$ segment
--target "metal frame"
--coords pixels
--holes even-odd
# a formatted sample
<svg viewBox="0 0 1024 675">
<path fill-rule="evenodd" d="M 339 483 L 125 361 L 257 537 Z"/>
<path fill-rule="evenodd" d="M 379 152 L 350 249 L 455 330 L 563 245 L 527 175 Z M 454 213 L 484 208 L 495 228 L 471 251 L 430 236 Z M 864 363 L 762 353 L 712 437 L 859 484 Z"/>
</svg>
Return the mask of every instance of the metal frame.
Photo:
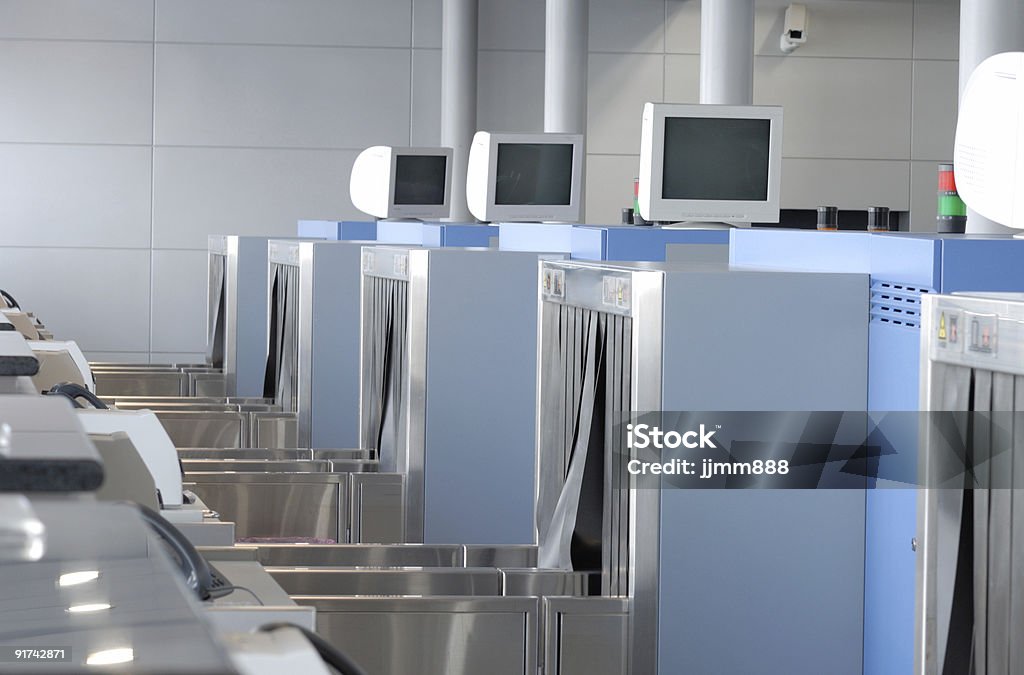
<svg viewBox="0 0 1024 675">
<path fill-rule="evenodd" d="M 656 269 L 644 269 L 607 263 L 591 263 L 572 261 L 544 261 L 539 265 L 538 301 L 538 402 L 541 395 L 544 375 L 542 353 L 553 348 L 550 336 L 545 336 L 543 315 L 547 304 L 569 305 L 591 310 L 628 316 L 632 319 L 631 330 L 632 347 L 630 356 L 632 376 L 630 387 L 633 411 L 660 410 L 662 397 L 662 333 L 664 294 L 664 273 Z M 629 537 L 629 560 L 619 562 L 614 569 L 604 569 L 603 584 L 605 591 L 620 589 L 618 581 L 626 575 L 628 595 L 633 598 L 633 610 L 630 619 L 630 673 L 654 673 L 657 667 L 658 579 L 660 504 L 658 490 L 635 490 L 636 478 L 630 476 L 628 509 Z M 631 302 L 628 309 L 611 307 L 603 302 L 602 291 L 603 278 L 610 276 L 625 279 L 630 285 Z M 543 444 L 548 411 L 538 404 L 537 421 L 537 498 L 534 503 L 539 503 L 541 466 L 551 466 Z M 544 276 L 547 271 L 564 273 L 563 296 L 558 296 L 545 289 Z M 609 496 L 619 489 L 612 485 L 610 474 L 605 474 L 605 495 Z M 649 566 L 637 569 L 637 550 L 642 548 Z M 614 531 L 610 535 L 617 541 L 622 532 Z"/>
<path fill-rule="evenodd" d="M 940 410 L 947 365 L 976 367 L 995 372 L 1024 376 L 1024 293 L 977 293 L 969 295 L 927 295 L 922 298 L 920 369 L 920 398 L 923 410 Z M 934 486 L 928 482 L 918 491 L 916 583 L 914 672 L 919 675 L 930 675 L 939 671 L 943 642 L 939 622 L 945 603 L 940 595 L 940 548 L 945 545 L 940 530 L 944 530 L 945 514 L 951 511 L 958 513 L 964 498 L 963 490 Z M 997 351 L 990 354 L 973 354 L 963 349 L 967 333 L 956 350 L 938 346 L 936 317 L 942 312 L 961 315 L 976 314 L 996 318 Z M 930 453 L 930 427 L 922 425 L 922 449 L 918 457 L 918 475 L 922 481 L 929 481 L 935 470 Z"/>
</svg>

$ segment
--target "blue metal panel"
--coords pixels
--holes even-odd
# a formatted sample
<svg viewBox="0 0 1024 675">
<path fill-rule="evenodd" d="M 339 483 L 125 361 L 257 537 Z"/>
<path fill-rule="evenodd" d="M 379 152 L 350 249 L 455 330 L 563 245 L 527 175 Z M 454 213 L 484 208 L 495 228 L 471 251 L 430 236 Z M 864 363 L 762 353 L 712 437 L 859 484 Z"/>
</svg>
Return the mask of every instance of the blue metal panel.
<svg viewBox="0 0 1024 675">
<path fill-rule="evenodd" d="M 364 242 L 318 243 L 314 248 L 312 314 L 311 412 L 311 446 L 315 448 L 342 448 L 359 446 L 359 410 L 360 388 L 359 382 L 360 316 L 361 250 Z"/>
<path fill-rule="evenodd" d="M 424 467 L 424 544 L 530 544 L 534 542 L 533 502 L 535 463 L 536 368 L 537 304 L 536 280 L 538 256 L 524 253 L 447 249 L 430 252 L 427 310 L 427 373 Z"/>
<path fill-rule="evenodd" d="M 676 229 L 645 226 L 617 225 L 591 226 L 586 225 L 573 228 L 571 237 L 573 259 L 621 261 L 664 261 L 666 257 L 666 247 L 671 244 L 710 244 L 727 245 L 729 241 L 729 230 Z"/>
<path fill-rule="evenodd" d="M 492 225 L 477 224 L 382 220 L 377 222 L 377 242 L 383 244 L 394 244 L 433 247 L 490 247 L 492 238 L 498 237 L 498 228 Z"/>
<path fill-rule="evenodd" d="M 870 237 L 871 245 L 871 264 L 870 271 L 873 278 L 895 281 L 927 287 L 939 290 L 939 286 L 942 239 L 937 235 L 917 235 L 905 234 L 881 234 Z"/>
<path fill-rule="evenodd" d="M 336 240 L 365 240 L 372 241 L 376 239 L 377 227 L 375 221 L 338 221 L 316 220 L 299 220 L 297 226 L 297 236 L 301 238 Z"/>
<path fill-rule="evenodd" d="M 382 220 L 377 222 L 377 242 L 383 244 L 422 245 L 423 239 L 423 223 L 419 221 L 400 221 Z"/>
<path fill-rule="evenodd" d="M 765 228 L 737 228 L 730 231 L 730 263 L 743 266 L 820 271 L 866 273 L 870 267 L 870 247 L 871 235 L 865 232 L 821 232 L 814 230 L 784 230 Z"/>
<path fill-rule="evenodd" d="M 499 223 L 498 227 L 499 231 L 499 246 L 500 250 L 519 251 L 543 251 L 557 253 L 570 253 L 573 248 L 573 225 L 557 223 Z"/>
<path fill-rule="evenodd" d="M 946 293 L 972 290 L 995 291 L 1024 291 L 1024 239 L 1015 239 L 1003 237 L 978 237 L 950 238 L 943 241 L 941 292 Z"/>
<path fill-rule="evenodd" d="M 860 490 L 661 490 L 659 673 L 785 673 L 789 675 L 861 675 L 865 493 Z M 670 410 L 855 410 L 866 401 L 867 278 L 849 275 L 730 273 L 713 278 L 695 274 L 667 274 L 664 322 L 663 409 Z M 708 358 L 711 353 L 728 354 L 728 359 Z M 788 298 L 788 302 L 773 304 L 771 298 Z"/>
<path fill-rule="evenodd" d="M 425 225 L 425 240 L 424 245 L 435 245 L 445 247 L 491 247 L 499 235 L 499 227 L 488 224 L 472 224 L 450 223 L 437 224 L 429 223 Z M 436 229 L 439 233 L 436 244 L 426 244 L 427 237 L 426 232 L 431 229 Z"/>
</svg>

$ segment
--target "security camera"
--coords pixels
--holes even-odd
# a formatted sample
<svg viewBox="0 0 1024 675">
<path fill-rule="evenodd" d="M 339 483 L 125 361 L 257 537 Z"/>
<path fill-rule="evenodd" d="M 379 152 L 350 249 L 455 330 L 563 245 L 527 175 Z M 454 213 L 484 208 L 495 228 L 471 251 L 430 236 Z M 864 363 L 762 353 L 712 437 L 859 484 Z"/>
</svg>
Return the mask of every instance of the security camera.
<svg viewBox="0 0 1024 675">
<path fill-rule="evenodd" d="M 790 54 L 807 41 L 807 27 L 808 19 L 806 6 L 802 4 L 790 4 L 785 13 L 784 26 L 780 41 L 780 48 L 783 53 Z"/>
</svg>

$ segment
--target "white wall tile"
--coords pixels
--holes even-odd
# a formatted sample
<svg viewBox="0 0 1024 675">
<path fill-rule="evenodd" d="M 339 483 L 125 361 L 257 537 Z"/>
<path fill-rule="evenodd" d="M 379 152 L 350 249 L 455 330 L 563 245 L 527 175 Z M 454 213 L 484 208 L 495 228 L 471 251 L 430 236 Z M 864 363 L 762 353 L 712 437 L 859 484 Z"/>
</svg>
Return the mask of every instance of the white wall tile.
<svg viewBox="0 0 1024 675">
<path fill-rule="evenodd" d="M 862 210 L 869 206 L 886 206 L 893 210 L 907 210 L 909 206 L 910 163 L 906 161 L 876 161 L 829 159 L 783 159 L 781 202 L 782 208 L 797 209 L 815 208 L 820 205 L 834 205 L 842 209 Z"/>
<path fill-rule="evenodd" d="M 408 50 L 335 48 L 224 46 L 160 44 L 156 50 L 156 143 L 162 145 L 205 145 L 220 146 L 361 148 L 376 144 L 404 144 L 408 142 L 410 91 L 410 56 Z"/>
<path fill-rule="evenodd" d="M 177 0 L 157 0 L 156 35 L 158 41 L 221 43 L 357 46 L 409 46 L 411 31 L 411 0 L 373 0 L 372 5 L 360 0 Z"/>
<path fill-rule="evenodd" d="M 206 334 L 208 255 L 205 251 L 156 250 L 152 252 L 152 351 L 157 352 L 202 352 L 206 349 L 207 338 Z"/>
<path fill-rule="evenodd" d="M 478 68 L 478 100 L 477 129 L 499 132 L 521 132 L 538 133 L 543 131 L 544 58 L 543 52 L 521 52 L 491 51 L 479 53 Z"/>
<path fill-rule="evenodd" d="M 441 51 L 436 49 L 417 49 L 413 51 L 412 100 L 411 127 L 410 133 L 412 145 L 440 145 L 441 111 Z"/>
<path fill-rule="evenodd" d="M 914 0 L 914 26 L 913 55 L 915 59 L 940 59 L 957 60 L 959 56 L 959 2 L 955 0 Z"/>
<path fill-rule="evenodd" d="M 418 48 L 440 48 L 442 31 L 442 0 L 412 0 L 413 14 L 413 47 Z"/>
<path fill-rule="evenodd" d="M 693 55 L 673 55 L 665 55 L 665 84 L 664 101 L 672 103 L 699 103 L 700 71 L 699 56 Z"/>
<path fill-rule="evenodd" d="M 911 231 L 920 232 L 936 232 L 938 175 L 938 162 L 922 161 L 913 161 L 911 165 Z"/>
<path fill-rule="evenodd" d="M 166 364 L 170 363 L 177 364 L 201 364 L 206 363 L 206 356 L 205 351 L 199 352 L 159 352 L 153 351 L 150 356 L 150 362 L 153 364 Z"/>
<path fill-rule="evenodd" d="M 27 144 L 0 144 L 0 240 L 6 246 L 80 246 L 126 248 L 147 248 L 150 244 L 150 227 L 151 151 L 149 147 L 123 146 L 82 146 Z"/>
<path fill-rule="evenodd" d="M 618 0 L 591 0 L 589 4 L 589 51 L 594 52 L 645 52 L 662 53 L 664 49 L 665 19 L 666 4 L 664 0 L 633 0 L 629 2 Z"/>
<path fill-rule="evenodd" d="M 0 38 L 59 39 L 116 40 L 153 40 L 153 0 L 51 0 L 0 0 Z"/>
<path fill-rule="evenodd" d="M 907 159 L 910 150 L 911 88 L 911 62 L 867 59 L 824 59 L 776 57 L 757 57 L 755 61 L 754 103 L 785 106 L 784 155 L 790 157 L 819 158 Z"/>
<path fill-rule="evenodd" d="M 586 172 L 586 222 L 593 224 L 612 224 L 621 222 L 621 209 L 633 207 L 633 182 L 638 174 L 639 156 L 611 155 L 589 155 L 587 159 Z"/>
<path fill-rule="evenodd" d="M 0 141 L 41 142 L 147 144 L 151 142 L 152 48 L 143 44 L 45 41 L 2 41 L 0 48 Z"/>
<path fill-rule="evenodd" d="M 274 150 L 180 148 L 156 148 L 155 153 L 154 248 L 206 249 L 208 233 L 293 236 L 298 219 L 357 219 L 366 217 L 351 205 L 348 192 L 350 170 L 357 151 Z"/>
<path fill-rule="evenodd" d="M 478 48 L 484 50 L 498 49 L 503 50 L 543 50 L 545 39 L 545 0 L 479 0 L 479 27 Z"/>
<path fill-rule="evenodd" d="M 588 152 L 596 154 L 633 154 L 639 152 L 641 117 L 644 103 L 650 101 L 659 102 L 663 100 L 664 63 L 665 57 L 661 55 L 621 54 L 591 54 L 589 59 L 588 88 L 588 124 L 587 128 Z"/>
<path fill-rule="evenodd" d="M 834 57 L 911 58 L 913 26 L 913 6 L 911 0 L 860 0 L 853 2 L 846 0 L 832 0 L 807 3 L 808 17 L 807 42 L 789 55 L 789 58 L 823 56 Z M 784 22 L 784 14 L 791 0 L 758 0 L 755 11 L 755 53 L 764 55 L 777 56 L 782 55 L 779 44 Z"/>
<path fill-rule="evenodd" d="M 145 364 L 150 362 L 150 356 L 148 352 L 116 352 L 91 350 L 83 353 L 89 362 L 98 362 L 135 363 L 141 363 Z"/>
<path fill-rule="evenodd" d="M 958 63 L 954 61 L 922 61 L 913 62 L 913 96 L 912 159 L 951 160 L 958 107 Z"/>
<path fill-rule="evenodd" d="M 665 49 L 669 53 L 699 54 L 700 48 L 700 0 L 666 0 Z"/>
<path fill-rule="evenodd" d="M 3 279 L 2 286 L 18 299 L 22 306 L 34 312 L 58 338 L 75 339 L 83 350 L 142 352 L 148 350 L 149 330 L 149 252 L 144 250 L 77 249 L 68 248 L 0 248 L 0 267 Z"/>
</svg>

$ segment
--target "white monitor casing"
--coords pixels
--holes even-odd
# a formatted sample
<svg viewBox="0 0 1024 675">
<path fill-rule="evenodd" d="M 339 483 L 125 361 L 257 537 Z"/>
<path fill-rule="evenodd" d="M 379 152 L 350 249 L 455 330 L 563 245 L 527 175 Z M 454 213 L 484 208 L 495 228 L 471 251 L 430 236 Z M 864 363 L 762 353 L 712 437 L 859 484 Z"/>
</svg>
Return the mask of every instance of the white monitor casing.
<svg viewBox="0 0 1024 675">
<path fill-rule="evenodd" d="M 1017 229 L 1024 229 L 1024 52 L 1007 52 L 992 56 L 982 62 L 971 75 L 961 97 L 954 147 L 954 169 L 957 191 L 967 206 L 980 215 L 999 224 Z"/>
<path fill-rule="evenodd" d="M 640 215 L 647 221 L 703 221 L 748 224 L 754 222 L 779 222 L 782 158 L 783 108 L 776 106 L 736 106 L 697 104 L 666 104 L 649 102 L 643 106 L 638 193 Z M 770 121 L 769 169 L 767 199 L 763 201 L 717 200 L 683 200 L 662 198 L 664 151 L 665 119 L 675 117 L 737 119 L 766 119 Z"/>
<path fill-rule="evenodd" d="M 355 208 L 379 219 L 417 219 L 432 220 L 450 217 L 450 209 L 453 149 L 445 147 L 409 147 L 373 146 L 361 151 L 353 164 L 350 180 L 350 198 Z M 395 191 L 396 162 L 399 156 L 430 155 L 446 157 L 444 204 L 395 204 Z"/>
<path fill-rule="evenodd" d="M 513 134 L 478 131 L 474 136 L 469 155 L 467 174 L 466 196 L 469 210 L 476 219 L 485 222 L 561 222 L 576 223 L 580 220 L 583 167 L 583 136 L 579 134 L 546 133 L 542 134 Z M 495 203 L 498 151 L 499 144 L 569 144 L 573 145 L 571 176 L 570 203 L 566 205 L 553 204 L 507 205 Z"/>
</svg>

